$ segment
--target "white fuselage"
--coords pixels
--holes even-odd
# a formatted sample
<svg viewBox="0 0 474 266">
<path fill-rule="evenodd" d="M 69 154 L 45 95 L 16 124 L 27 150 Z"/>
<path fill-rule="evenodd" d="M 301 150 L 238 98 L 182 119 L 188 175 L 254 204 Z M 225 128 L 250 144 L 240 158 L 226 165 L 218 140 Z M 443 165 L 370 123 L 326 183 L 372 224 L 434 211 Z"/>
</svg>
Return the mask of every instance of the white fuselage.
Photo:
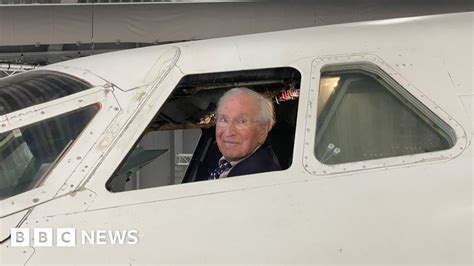
<svg viewBox="0 0 474 266">
<path fill-rule="evenodd" d="M 0 201 L 2 236 L 8 236 L 11 228 L 76 228 L 76 247 L 12 247 L 9 239 L 0 244 L 0 264 L 59 264 L 112 263 L 116 264 L 205 263 L 357 263 L 472 264 L 473 164 L 474 160 L 472 148 L 473 126 L 473 13 L 454 14 L 338 25 L 181 43 L 115 52 L 68 61 L 38 69 L 63 72 L 89 82 L 94 88 L 0 116 L 0 134 L 89 105 L 100 103 L 100 110 L 38 187 Z M 302 74 L 291 167 L 285 170 L 210 181 L 158 187 L 114 193 L 107 190 L 105 184 L 183 77 L 194 74 L 271 68 L 292 67 Z M 317 98 L 321 69 L 328 64 L 367 62 L 378 66 L 413 96 L 452 128 L 457 141 L 447 150 L 334 165 L 322 164 L 314 156 Z M 137 230 L 138 243 L 111 244 L 81 244 L 80 231 L 103 230 Z"/>
</svg>

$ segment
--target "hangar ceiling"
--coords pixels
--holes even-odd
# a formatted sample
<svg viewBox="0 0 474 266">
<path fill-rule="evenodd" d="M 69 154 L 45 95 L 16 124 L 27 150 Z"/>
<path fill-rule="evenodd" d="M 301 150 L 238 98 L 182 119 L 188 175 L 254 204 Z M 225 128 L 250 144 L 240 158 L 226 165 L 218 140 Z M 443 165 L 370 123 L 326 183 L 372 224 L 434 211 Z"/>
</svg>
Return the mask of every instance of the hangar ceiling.
<svg viewBox="0 0 474 266">
<path fill-rule="evenodd" d="M 84 56 L 111 51 L 168 43 L 288 29 L 362 21 L 468 11 L 474 10 L 473 0 L 434 0 L 430 1 L 414 0 L 402 0 L 396 1 L 386 0 L 332 1 L 327 0 L 311 1 L 176 1 L 144 0 L 0 0 L 0 66 L 21 64 L 34 65 L 44 65 Z"/>
</svg>

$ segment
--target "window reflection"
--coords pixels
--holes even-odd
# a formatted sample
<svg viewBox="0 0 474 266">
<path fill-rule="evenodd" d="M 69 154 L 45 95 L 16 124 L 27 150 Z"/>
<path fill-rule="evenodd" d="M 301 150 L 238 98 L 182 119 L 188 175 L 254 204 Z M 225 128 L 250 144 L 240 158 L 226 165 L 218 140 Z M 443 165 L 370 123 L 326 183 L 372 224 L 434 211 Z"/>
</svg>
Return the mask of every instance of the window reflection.
<svg viewBox="0 0 474 266">
<path fill-rule="evenodd" d="M 93 105 L 69 113 L 4 133 L 0 133 L 0 200 L 7 198 L 32 189 L 38 186 L 49 171 L 79 135 L 91 120 L 98 110 L 98 105 Z"/>
</svg>

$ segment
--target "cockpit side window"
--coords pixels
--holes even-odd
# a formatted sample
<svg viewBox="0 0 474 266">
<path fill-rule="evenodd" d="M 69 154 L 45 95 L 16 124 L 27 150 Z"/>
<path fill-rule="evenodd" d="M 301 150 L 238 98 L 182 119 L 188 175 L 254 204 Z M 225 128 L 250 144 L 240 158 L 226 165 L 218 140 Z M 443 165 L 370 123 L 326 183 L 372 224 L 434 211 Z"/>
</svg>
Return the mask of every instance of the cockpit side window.
<svg viewBox="0 0 474 266">
<path fill-rule="evenodd" d="M 227 91 L 236 87 L 246 87 L 259 93 L 272 100 L 275 109 L 276 121 L 275 125 L 268 135 L 266 142 L 272 149 L 283 170 L 289 168 L 292 163 L 295 131 L 301 79 L 301 74 L 298 70 L 288 67 L 222 72 L 187 75 L 180 80 L 173 92 L 155 116 L 129 153 L 107 182 L 106 186 L 109 191 L 116 192 L 207 180 L 213 166 L 219 159 L 214 157 L 219 154 L 217 148 L 215 134 L 216 106 L 221 96 Z"/>
<path fill-rule="evenodd" d="M 361 67 L 356 65 L 340 66 L 327 67 L 322 69 L 318 101 L 315 155 L 320 162 L 330 165 L 378 159 L 406 155 L 432 152 L 449 149 L 456 143 L 454 130 L 394 81 L 380 69 L 366 70 L 374 67 Z"/>
<path fill-rule="evenodd" d="M 99 105 L 92 105 L 78 110 L 20 128 L 15 129 L 11 131 L 0 133 L 0 200 L 13 196 L 32 189 L 39 186 L 52 168 L 74 141 L 80 134 L 98 111 Z"/>
<path fill-rule="evenodd" d="M 0 79 L 0 115 L 4 115 L 8 113 L 23 109 L 31 106 L 50 101 L 91 88 L 91 85 L 81 80 L 65 74 L 51 71 L 38 70 L 24 73 L 5 78 Z"/>
</svg>

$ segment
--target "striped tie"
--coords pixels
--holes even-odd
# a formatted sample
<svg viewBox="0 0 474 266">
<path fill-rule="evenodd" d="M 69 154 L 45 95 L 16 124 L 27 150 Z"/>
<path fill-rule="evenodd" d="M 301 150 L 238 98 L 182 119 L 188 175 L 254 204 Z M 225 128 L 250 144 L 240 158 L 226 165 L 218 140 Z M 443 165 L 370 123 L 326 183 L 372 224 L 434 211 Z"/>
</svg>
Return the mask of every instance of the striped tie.
<svg viewBox="0 0 474 266">
<path fill-rule="evenodd" d="M 224 159 L 219 161 L 219 166 L 212 171 L 208 179 L 209 180 L 218 179 L 221 174 L 226 171 L 230 169 L 232 166 L 229 161 L 228 161 Z"/>
</svg>

